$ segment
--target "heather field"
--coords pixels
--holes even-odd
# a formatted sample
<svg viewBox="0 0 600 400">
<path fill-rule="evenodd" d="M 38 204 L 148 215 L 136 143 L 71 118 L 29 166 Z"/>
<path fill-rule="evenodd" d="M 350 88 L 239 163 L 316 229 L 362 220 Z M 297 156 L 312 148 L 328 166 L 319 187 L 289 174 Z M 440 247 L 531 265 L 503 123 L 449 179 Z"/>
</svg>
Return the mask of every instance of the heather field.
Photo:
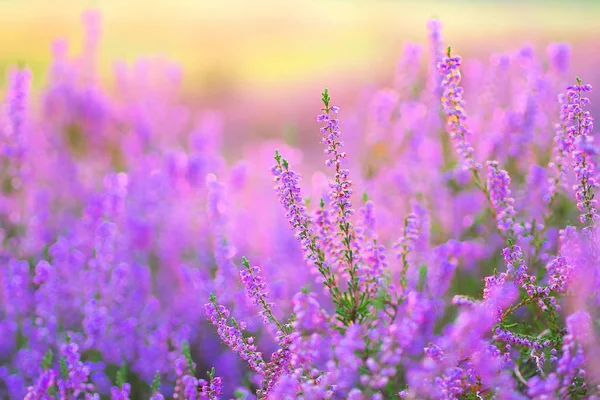
<svg viewBox="0 0 600 400">
<path fill-rule="evenodd" d="M 0 239 L 0 399 L 181 399 L 519 400 L 600 399 L 600 206 L 595 198 L 600 188 L 600 143 L 595 142 L 594 116 L 600 114 L 599 84 L 600 2 L 392 1 L 248 2 L 143 1 L 92 3 L 17 2 L 0 0 Z"/>
</svg>

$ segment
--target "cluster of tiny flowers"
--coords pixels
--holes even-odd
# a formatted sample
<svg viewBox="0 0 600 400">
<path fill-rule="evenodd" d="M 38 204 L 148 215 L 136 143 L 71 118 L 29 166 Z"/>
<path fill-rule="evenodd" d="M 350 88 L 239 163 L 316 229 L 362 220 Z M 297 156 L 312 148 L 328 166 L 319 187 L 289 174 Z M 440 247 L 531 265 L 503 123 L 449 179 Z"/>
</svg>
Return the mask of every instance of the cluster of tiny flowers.
<svg viewBox="0 0 600 400">
<path fill-rule="evenodd" d="M 566 128 L 566 133 L 572 159 L 571 163 L 578 183 L 574 187 L 578 208 L 581 212 L 580 219 L 582 223 L 589 224 L 599 219 L 596 208 L 596 200 L 594 200 L 594 190 L 600 186 L 597 176 L 598 172 L 595 160 L 596 150 L 592 143 L 591 135 L 593 128 L 593 120 L 589 111 L 585 111 L 584 107 L 589 104 L 589 99 L 584 94 L 592 91 L 592 85 L 582 85 L 580 81 L 575 85 L 568 86 L 566 93 L 560 99 L 562 100 L 560 117 L 562 123 Z"/>
<path fill-rule="evenodd" d="M 443 74 L 442 87 L 442 103 L 444 111 L 447 116 L 447 128 L 452 140 L 455 142 L 455 146 L 462 161 L 462 167 L 465 169 L 472 169 L 476 167 L 474 160 L 474 150 L 468 140 L 471 134 L 467 123 L 468 117 L 465 108 L 465 102 L 463 98 L 463 88 L 459 86 L 462 78 L 460 73 L 461 57 L 457 56 L 453 57 L 447 56 L 438 65 L 439 73 Z"/>
<path fill-rule="evenodd" d="M 505 262 L 507 266 L 507 271 L 512 279 L 519 283 L 522 283 L 527 280 L 526 272 L 527 268 L 525 264 L 523 252 L 520 246 L 516 245 L 510 247 L 506 247 L 502 250 L 502 254 Z"/>
<path fill-rule="evenodd" d="M 329 195 L 332 207 L 337 213 L 337 217 L 336 221 L 338 225 L 347 223 L 348 219 L 353 213 L 351 201 L 352 191 L 352 182 L 349 178 L 349 170 L 342 167 L 342 162 L 347 156 L 346 152 L 340 150 L 344 144 L 340 139 L 341 135 L 338 119 L 332 117 L 339 112 L 339 107 L 335 106 L 325 108 L 325 113 L 317 115 L 317 120 L 326 124 L 319 130 L 323 136 L 322 143 L 326 146 L 325 153 L 327 158 L 326 165 L 335 169 L 335 175 L 334 180 L 329 183 L 330 189 Z"/>
<path fill-rule="evenodd" d="M 254 306 L 262 305 L 268 310 L 263 310 L 261 313 L 264 323 L 267 324 L 271 321 L 268 311 L 275 304 L 267 302 L 269 294 L 266 290 L 266 284 L 260 274 L 260 267 L 256 266 L 251 267 L 250 267 L 249 263 L 246 268 L 240 270 L 240 278 L 245 287 L 246 292 L 251 301 Z"/>
<path fill-rule="evenodd" d="M 278 195 L 280 202 L 286 211 L 286 218 L 296 233 L 296 237 L 300 240 L 304 250 L 307 251 L 310 242 L 309 233 L 307 226 L 309 219 L 306 208 L 303 201 L 299 185 L 300 179 L 300 175 L 294 171 L 289 169 L 287 161 L 283 160 L 283 163 L 280 162 L 276 165 L 272 167 L 272 172 L 276 185 L 275 189 Z"/>
<path fill-rule="evenodd" d="M 277 338 L 280 348 L 271 355 L 271 359 L 265 369 L 265 376 L 259 396 L 261 398 L 267 398 L 268 394 L 279 381 L 282 376 L 290 373 L 292 369 L 291 365 L 292 361 L 292 351 L 289 349 L 292 342 L 292 336 L 281 332 L 279 332 Z"/>
<path fill-rule="evenodd" d="M 408 257 L 409 253 L 415 249 L 415 243 L 419 237 L 419 233 L 418 229 L 419 223 L 418 217 L 415 213 L 411 213 L 405 218 L 403 235 L 394 245 L 395 248 L 399 248 L 400 250 L 396 257 L 402 260 L 402 266 L 400 284 L 405 289 L 408 283 L 407 278 L 407 273 L 410 267 Z"/>
<path fill-rule="evenodd" d="M 499 341 L 512 345 L 517 345 L 536 350 L 541 350 L 545 347 L 549 347 L 552 343 L 549 341 L 543 341 L 527 338 L 504 329 L 497 327 L 494 334 L 493 339 Z"/>
<path fill-rule="evenodd" d="M 368 246 L 366 250 L 368 254 L 366 261 L 370 265 L 370 269 L 367 274 L 360 276 L 361 282 L 362 285 L 364 283 L 371 295 L 376 295 L 379 288 L 383 287 L 385 281 L 386 273 L 388 266 L 386 251 L 385 247 L 382 245 L 373 244 Z"/>
<path fill-rule="evenodd" d="M 181 379 L 184 386 L 183 397 L 190 400 L 216 400 L 220 398 L 219 396 L 222 392 L 222 380 L 219 376 L 209 381 L 202 379 L 198 379 L 190 375 L 186 375 Z"/>
<path fill-rule="evenodd" d="M 89 391 L 93 391 L 94 387 L 88 380 L 90 375 L 89 367 L 84 364 L 80 358 L 79 347 L 75 342 L 69 341 L 61 346 L 61 354 L 66 365 L 67 376 L 63 380 L 59 379 L 58 383 L 59 389 L 76 397 L 81 393 L 85 393 Z"/>
<path fill-rule="evenodd" d="M 393 247 L 401 248 L 401 252 L 397 256 L 399 259 L 403 253 L 413 251 L 415 242 L 419 236 L 418 225 L 419 223 L 417 215 L 415 213 L 411 213 L 406 217 L 404 227 L 404 234 L 396 243 Z"/>
<path fill-rule="evenodd" d="M 257 351 L 254 338 L 252 337 L 244 337 L 242 332 L 246 326 L 244 322 L 237 323 L 234 319 L 231 326 L 227 324 L 227 319 L 230 315 L 229 310 L 224 306 L 211 301 L 205 305 L 206 314 L 210 322 L 217 328 L 217 332 L 223 341 L 230 349 L 239 354 L 242 359 L 248 362 L 251 368 L 260 374 L 263 374 L 266 366 L 261 353 Z"/>
<path fill-rule="evenodd" d="M 549 168 L 553 169 L 556 177 L 548 179 L 549 189 L 547 197 L 543 200 L 548 203 L 555 197 L 559 187 L 567 191 L 568 183 L 568 177 L 567 173 L 568 159 L 571 149 L 570 144 L 570 140 L 568 139 L 565 127 L 561 124 L 556 124 L 555 129 L 554 144 L 553 149 L 554 155 L 554 159 L 549 162 Z"/>
<path fill-rule="evenodd" d="M 510 185 L 511 181 L 508 173 L 504 170 L 499 169 L 498 162 L 494 161 L 488 161 L 487 189 L 489 192 L 489 197 L 496 219 L 498 229 L 507 236 L 520 235 L 519 227 L 514 220 L 516 213 L 514 207 L 515 200 L 511 196 Z"/>
<path fill-rule="evenodd" d="M 35 400 L 43 398 L 44 395 L 47 395 L 50 389 L 55 386 L 57 377 L 56 373 L 52 368 L 41 373 L 40 376 L 36 382 L 35 385 L 28 387 L 27 392 L 24 398 L 26 400 Z"/>
<path fill-rule="evenodd" d="M 565 257 L 561 255 L 557 255 L 557 256 L 551 259 L 550 262 L 546 265 L 546 269 L 548 273 L 548 284 L 550 289 L 558 293 L 563 293 L 566 289 L 570 279 L 571 273 L 573 267 L 570 265 Z"/>
<path fill-rule="evenodd" d="M 129 397 L 131 389 L 131 385 L 128 383 L 123 383 L 123 384 L 120 388 L 115 386 L 111 388 L 111 400 L 129 400 Z"/>
<path fill-rule="evenodd" d="M 444 360 L 444 353 L 442 349 L 437 345 L 431 343 L 426 347 L 424 348 L 425 354 L 430 358 L 437 361 L 441 361 Z"/>
</svg>

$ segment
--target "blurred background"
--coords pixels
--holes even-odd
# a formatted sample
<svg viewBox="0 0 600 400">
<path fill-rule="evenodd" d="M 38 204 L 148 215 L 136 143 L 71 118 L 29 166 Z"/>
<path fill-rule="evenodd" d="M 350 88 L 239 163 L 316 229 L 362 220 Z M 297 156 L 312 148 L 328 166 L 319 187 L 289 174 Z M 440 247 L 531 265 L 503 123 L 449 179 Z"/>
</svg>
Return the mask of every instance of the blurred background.
<svg viewBox="0 0 600 400">
<path fill-rule="evenodd" d="M 486 61 L 492 53 L 512 52 L 527 43 L 543 54 L 549 42 L 568 41 L 572 46 L 572 71 L 593 84 L 598 73 L 589 60 L 600 56 L 598 19 L 600 15 L 600 1 L 551 1 L 480 1 L 361 1 L 189 0 L 105 0 L 99 1 L 63 0 L 0 0 L 0 91 L 4 86 L 7 66 L 25 63 L 34 73 L 34 89 L 42 87 L 51 58 L 51 42 L 59 37 L 68 39 L 71 53 L 78 53 L 83 33 L 81 15 L 88 7 L 102 10 L 103 20 L 100 47 L 100 75 L 105 84 L 114 87 L 113 68 L 115 61 L 131 62 L 140 56 L 166 58 L 180 65 L 183 73 L 182 98 L 200 108 L 217 108 L 225 113 L 225 137 L 232 137 L 231 132 L 244 128 L 245 137 L 275 138 L 296 137 L 301 144 L 308 131 L 302 127 L 306 121 L 313 130 L 312 117 L 318 109 L 319 94 L 324 86 L 329 87 L 335 102 L 343 106 L 360 104 L 360 98 L 372 89 L 391 85 L 398 58 L 406 41 L 421 43 L 427 52 L 426 20 L 433 18 L 442 20 L 444 41 L 453 47 L 457 54 Z M 236 153 L 236 146 L 225 146 L 230 151 Z"/>
<path fill-rule="evenodd" d="M 484 199 L 468 188 L 468 177 L 454 172 L 452 149 L 439 117 L 440 101 L 426 85 L 429 77 L 439 78 L 432 65 L 427 20 L 438 19 L 443 24 L 442 41 L 465 58 L 463 87 L 478 157 L 511 160 L 507 168 L 515 178 L 517 209 L 541 211 L 545 177 L 558 110 L 556 94 L 577 76 L 599 88 L 600 32 L 600 0 L 431 1 L 269 0 L 0 0 L 0 99 L 6 89 L 6 74 L 14 64 L 26 65 L 33 73 L 34 106 L 42 110 L 40 123 L 30 133 L 36 180 L 24 180 L 28 202 L 23 215 L 46 215 L 26 226 L 40 236 L 30 244 L 39 254 L 50 236 L 74 224 L 73 236 L 79 241 L 80 231 L 92 254 L 96 227 L 79 213 L 103 216 L 95 195 L 99 190 L 116 203 L 110 215 L 136 247 L 131 258 L 150 266 L 165 315 L 187 315 L 189 304 L 204 304 L 212 287 L 213 245 L 225 238 L 236 244 L 228 257 L 247 255 L 261 265 L 282 310 L 290 310 L 290 299 L 309 278 L 310 270 L 300 268 L 302 255 L 278 207 L 269 170 L 277 148 L 305 178 L 308 197 L 319 199 L 327 186 L 317 115 L 323 88 L 328 87 L 334 103 L 342 107 L 340 115 L 354 183 L 377 204 L 382 242 L 390 249 L 415 199 L 431 209 L 433 244 L 456 238 L 469 243 L 450 292 L 479 296 L 482 278 L 501 263 L 499 248 L 504 242 L 483 212 Z M 524 71 L 548 70 L 548 44 L 568 41 L 572 55 L 568 72 L 541 74 L 547 91 L 542 93 Z M 191 337 L 204 352 L 196 360 L 207 367 L 218 348 L 216 336 L 203 325 Z M 218 185 L 204 191 L 207 173 L 215 173 L 231 192 L 224 201 Z M 217 365 L 217 370 L 234 375 L 244 370 L 228 368 L 237 356 L 227 351 Z M 488 61 L 495 54 L 510 54 L 510 77 L 500 81 L 505 63 Z M 567 202 L 557 217 L 557 226 L 577 214 Z M 155 371 L 140 359 L 136 372 L 149 382 Z M 199 306 L 184 324 L 195 327 L 203 314 Z M 600 115 L 598 90 L 591 95 L 594 115 Z M 409 42 L 422 45 L 422 57 L 413 56 Z M 538 153 L 522 157 L 521 149 L 535 146 Z M 534 51 L 536 62 L 525 68 L 521 65 Z M 219 210 L 213 219 L 207 199 Z M 394 89 L 403 96 L 396 108 Z M 440 282 L 450 269 L 438 269 Z M 87 268 L 73 279 L 87 279 Z M 62 37 L 69 49 L 54 44 Z M 416 69 L 405 60 L 421 60 Z M 81 290 L 81 301 L 87 302 L 88 291 Z M 98 14 L 84 10 L 99 9 L 102 21 L 96 21 Z M 225 382 L 238 382 L 235 377 L 225 375 Z M 530 175 L 540 189 L 530 188 Z M 389 125 L 394 106 L 398 111 Z"/>
</svg>

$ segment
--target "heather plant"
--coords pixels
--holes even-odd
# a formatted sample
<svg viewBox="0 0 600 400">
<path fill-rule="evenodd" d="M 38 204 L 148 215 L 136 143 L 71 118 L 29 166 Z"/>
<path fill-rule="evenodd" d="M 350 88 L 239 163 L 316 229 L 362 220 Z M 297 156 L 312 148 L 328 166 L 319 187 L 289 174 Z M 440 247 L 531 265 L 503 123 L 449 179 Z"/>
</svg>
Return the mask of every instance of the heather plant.
<svg viewBox="0 0 600 400">
<path fill-rule="evenodd" d="M 429 21 L 428 67 L 420 69 L 421 45 L 406 44 L 390 87 L 378 90 L 355 111 L 354 125 L 343 123 L 353 112 L 339 109 L 325 88 L 310 126 L 324 153 L 325 169 L 305 165 L 302 151 L 282 143 L 252 144 L 241 161 L 228 160 L 221 145 L 225 122 L 216 110 L 191 114 L 177 95 L 181 71 L 167 60 L 149 59 L 115 66 L 116 94 L 100 84 L 96 71 L 101 22 L 97 11 L 84 14 L 85 38 L 80 56 L 70 55 L 65 41 L 55 43 L 48 84 L 38 93 L 31 92 L 32 75 L 25 65 L 10 70 L 1 109 L 0 162 L 0 397 L 5 398 L 48 399 L 221 399 L 592 399 L 600 397 L 599 293 L 598 160 L 589 97 L 592 86 L 569 76 L 569 47 L 562 43 L 551 44 L 544 58 L 526 46 L 513 53 L 492 55 L 489 64 L 466 62 L 443 45 L 441 22 Z"/>
</svg>

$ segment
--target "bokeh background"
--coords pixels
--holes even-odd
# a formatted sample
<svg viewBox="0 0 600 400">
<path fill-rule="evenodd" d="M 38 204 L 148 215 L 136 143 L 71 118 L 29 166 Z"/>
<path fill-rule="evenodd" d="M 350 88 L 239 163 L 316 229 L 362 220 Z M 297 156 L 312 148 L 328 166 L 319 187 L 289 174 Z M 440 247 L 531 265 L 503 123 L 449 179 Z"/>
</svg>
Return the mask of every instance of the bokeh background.
<svg viewBox="0 0 600 400">
<path fill-rule="evenodd" d="M 492 53 L 511 52 L 528 42 L 540 53 L 544 53 L 548 42 L 567 41 L 572 44 L 572 71 L 588 82 L 595 83 L 599 74 L 590 61 L 600 56 L 599 36 L 600 0 L 481 1 L 405 1 L 401 0 L 371 1 L 182 0 L 103 0 L 91 1 L 69 0 L 0 0 L 0 88 L 4 88 L 6 67 L 25 62 L 34 73 L 34 88 L 42 87 L 51 57 L 51 42 L 59 36 L 68 39 L 71 53 L 78 53 L 83 33 L 81 22 L 82 10 L 98 7 L 104 15 L 100 48 L 100 74 L 106 85 L 114 85 L 113 70 L 115 61 L 131 62 L 141 56 L 172 60 L 181 66 L 183 74 L 182 97 L 198 109 L 215 108 L 224 112 L 226 149 L 229 157 L 239 157 L 244 140 L 281 138 L 300 146 L 309 146 L 319 139 L 310 133 L 314 126 L 312 120 L 322 87 L 328 86 L 336 102 L 343 106 L 358 107 L 371 88 L 389 85 L 405 41 L 421 43 L 427 52 L 426 20 L 433 18 L 441 19 L 444 27 L 444 41 L 454 47 L 456 53 L 485 62 Z"/>
<path fill-rule="evenodd" d="M 483 71 L 493 53 L 517 54 L 526 43 L 532 46 L 539 60 L 545 60 L 550 42 L 570 42 L 572 55 L 569 77 L 579 76 L 586 82 L 600 88 L 600 26 L 600 0 L 536 1 L 408 1 L 142 0 L 0 0 L 0 95 L 6 88 L 6 74 L 11 66 L 24 63 L 33 73 L 33 90 L 42 93 L 52 58 L 52 43 L 59 37 L 68 41 L 72 70 L 87 78 L 79 67 L 89 60 L 81 55 L 84 36 L 83 11 L 94 7 L 102 14 L 98 75 L 103 89 L 97 92 L 95 82 L 73 83 L 75 95 L 42 113 L 50 126 L 65 137 L 67 159 L 76 167 L 73 180 L 52 157 L 35 159 L 40 182 L 52 185 L 50 193 L 68 206 L 87 204 L 89 195 L 104 185 L 108 195 L 120 196 L 121 178 L 102 179 L 107 173 L 126 171 L 131 180 L 127 212 L 114 211 L 115 218 L 132 242 L 138 241 L 158 283 L 156 291 L 166 315 L 181 313 L 179 307 L 204 303 L 213 284 L 203 277 L 212 275 L 212 245 L 222 234 L 204 222 L 205 187 L 188 193 L 187 168 L 199 176 L 205 162 L 211 168 L 227 171 L 217 177 L 232 188 L 224 216 L 231 219 L 227 238 L 239 248 L 234 257 L 244 255 L 261 264 L 282 312 L 286 314 L 301 283 L 312 281 L 308 269 L 299 269 L 301 254 L 278 207 L 269 171 L 274 150 L 279 148 L 304 177 L 308 197 L 319 198 L 326 184 L 323 156 L 315 115 L 320 111 L 320 92 L 327 86 L 336 105 L 342 106 L 341 119 L 356 188 L 364 189 L 383 212 L 381 235 L 391 245 L 414 198 L 425 192 L 435 223 L 432 243 L 441 243 L 464 233 L 472 242 L 450 292 L 479 296 L 482 277 L 500 262 L 500 236 L 488 241 L 486 226 L 476 218 L 483 201 L 467 190 L 454 197 L 455 178 L 438 173 L 439 155 L 445 151 L 413 139 L 411 121 L 426 122 L 422 109 L 435 103 L 438 114 L 440 103 L 424 96 L 422 108 L 415 108 L 415 118 L 403 120 L 399 137 L 405 133 L 415 147 L 405 147 L 405 141 L 391 142 L 402 157 L 395 157 L 384 140 L 368 142 L 370 107 L 374 92 L 393 84 L 399 60 L 407 41 L 423 45 L 422 79 L 428 66 L 427 20 L 441 19 L 444 42 L 452 46 L 455 54 L 464 55 L 465 95 L 469 112 L 478 108 Z M 121 88 L 116 71 L 125 64 L 135 64 L 140 58 L 158 63 L 162 74 L 181 75 L 180 92 L 164 86 L 179 80 L 169 76 L 147 92 L 123 93 L 105 100 L 104 88 L 117 93 Z M 485 150 L 497 145 L 503 157 L 512 150 L 501 128 L 474 111 L 475 143 Z M 204 324 L 192 337 L 202 371 L 212 365 L 218 339 Z M 215 364 L 233 390 L 243 369 L 227 368 L 238 358 L 229 351 Z M 538 99 L 546 114 L 558 118 L 558 108 L 554 99 Z M 186 280 L 189 260 L 202 274 L 198 282 Z M 527 198 L 530 192 L 516 190 L 517 205 L 537 206 Z M 90 242 L 96 239 L 85 223 L 70 218 Z M 71 212 L 51 214 L 49 227 L 63 227 L 61 218 Z M 593 115 L 599 115 L 600 95 L 592 93 Z M 409 150 L 431 147 L 431 152 L 410 158 Z M 54 130 L 36 129 L 33 137 L 52 137 Z M 230 168 L 222 168 L 220 157 L 210 157 L 221 148 Z M 500 112 L 501 124 L 509 125 L 514 114 Z M 27 195 L 37 195 L 38 181 L 33 181 Z M 155 182 L 147 176 L 152 167 L 159 171 Z M 198 307 L 188 320 L 194 322 L 203 312 Z M 515 182 L 525 187 L 523 167 Z M 211 142 L 220 140 L 219 120 L 223 122 L 223 144 Z M 188 105 L 193 114 L 180 113 L 180 104 Z M 192 128 L 196 112 L 205 118 Z M 134 66 L 130 84 L 134 86 L 138 77 Z M 439 182 L 449 187 L 438 194 Z M 567 210 L 559 221 L 570 219 Z M 381 166 L 382 176 L 372 172 Z M 555 121 L 543 121 L 543 128 Z"/>
</svg>

